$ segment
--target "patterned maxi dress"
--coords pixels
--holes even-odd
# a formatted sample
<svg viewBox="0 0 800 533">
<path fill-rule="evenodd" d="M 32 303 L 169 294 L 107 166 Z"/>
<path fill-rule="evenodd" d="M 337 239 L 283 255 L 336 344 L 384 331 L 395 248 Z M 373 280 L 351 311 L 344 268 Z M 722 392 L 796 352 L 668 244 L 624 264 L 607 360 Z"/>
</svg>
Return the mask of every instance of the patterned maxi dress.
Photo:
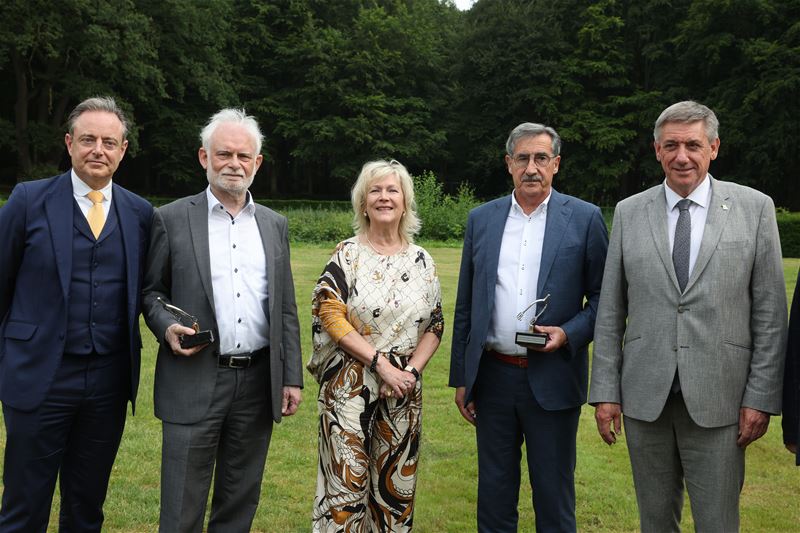
<svg viewBox="0 0 800 533">
<path fill-rule="evenodd" d="M 319 456 L 317 486 L 313 512 L 313 532 L 398 532 L 411 530 L 420 438 L 422 401 L 421 382 L 405 398 L 379 398 L 380 376 L 338 347 L 325 330 L 319 317 L 319 303 L 326 298 L 335 298 L 346 305 L 347 319 L 357 332 L 367 338 L 374 347 L 396 367 L 404 368 L 423 334 L 430 331 L 441 338 L 444 324 L 441 308 L 441 290 L 432 258 L 424 249 L 413 244 L 393 256 L 381 256 L 353 237 L 340 243 L 325 268 L 314 291 L 312 311 L 313 356 L 307 367 L 321 385 L 318 400 L 319 424 Z"/>
</svg>

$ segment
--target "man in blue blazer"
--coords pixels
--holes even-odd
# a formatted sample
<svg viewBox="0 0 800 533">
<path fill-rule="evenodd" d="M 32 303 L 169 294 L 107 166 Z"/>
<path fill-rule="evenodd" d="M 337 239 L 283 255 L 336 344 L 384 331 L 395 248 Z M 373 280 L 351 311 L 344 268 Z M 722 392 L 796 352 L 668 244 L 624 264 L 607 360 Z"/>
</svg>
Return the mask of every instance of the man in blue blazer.
<svg viewBox="0 0 800 533">
<path fill-rule="evenodd" d="M 478 207 L 469 214 L 463 250 L 454 321 L 449 385 L 456 388 L 455 401 L 463 417 L 476 427 L 479 470 L 478 497 L 478 531 L 483 532 L 513 532 L 517 530 L 521 445 L 525 440 L 537 531 L 576 531 L 574 479 L 576 436 L 581 405 L 586 401 L 588 373 L 588 346 L 592 338 L 608 240 L 607 230 L 598 207 L 552 189 L 552 177 L 559 171 L 561 139 L 553 128 L 525 122 L 514 129 L 507 140 L 505 162 L 514 182 L 514 193 Z M 534 313 L 541 312 L 535 330 L 548 336 L 545 345 L 532 348 L 516 344 L 516 333 L 527 331 Z M 534 305 L 526 311 L 531 302 L 550 295 L 548 307 Z"/>
<path fill-rule="evenodd" d="M 70 114 L 65 140 L 73 168 L 63 175 L 17 185 L 0 214 L 0 389 L 6 433 L 0 532 L 44 532 L 47 527 L 56 479 L 60 476 L 60 531 L 100 532 L 103 520 L 102 506 L 125 422 L 127 400 L 134 404 L 139 378 L 141 340 L 138 327 L 142 273 L 153 209 L 148 202 L 111 182 L 127 146 L 125 117 L 112 98 L 85 99 Z"/>
</svg>

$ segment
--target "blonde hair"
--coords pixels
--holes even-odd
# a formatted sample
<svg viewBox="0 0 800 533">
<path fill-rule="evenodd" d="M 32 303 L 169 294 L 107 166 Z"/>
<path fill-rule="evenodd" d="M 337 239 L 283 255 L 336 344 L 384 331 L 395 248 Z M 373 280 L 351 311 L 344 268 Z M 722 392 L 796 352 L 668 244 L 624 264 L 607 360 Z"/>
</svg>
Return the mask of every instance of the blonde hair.
<svg viewBox="0 0 800 533">
<path fill-rule="evenodd" d="M 404 198 L 404 213 L 401 217 L 398 230 L 401 237 L 408 243 L 413 243 L 414 235 L 421 229 L 421 223 L 416 212 L 416 205 L 412 178 L 405 167 L 396 160 L 375 160 L 364 164 L 351 191 L 351 200 L 354 212 L 353 228 L 357 236 L 366 234 L 370 226 L 370 221 L 366 213 L 366 198 L 368 189 L 374 182 L 393 174 L 398 178 Z"/>
</svg>

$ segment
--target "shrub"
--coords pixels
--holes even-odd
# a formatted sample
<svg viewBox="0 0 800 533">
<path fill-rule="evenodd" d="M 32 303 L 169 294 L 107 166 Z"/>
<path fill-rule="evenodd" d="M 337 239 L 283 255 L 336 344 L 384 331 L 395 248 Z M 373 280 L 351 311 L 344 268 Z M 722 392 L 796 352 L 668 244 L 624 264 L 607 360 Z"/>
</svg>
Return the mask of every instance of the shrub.
<svg viewBox="0 0 800 533">
<path fill-rule="evenodd" d="M 466 183 L 460 186 L 455 197 L 443 193 L 442 185 L 431 171 L 425 171 L 419 176 L 414 176 L 414 187 L 416 198 L 418 214 L 422 222 L 422 227 L 418 238 L 425 240 L 447 241 L 463 239 L 467 218 L 469 211 L 480 203 L 475 197 L 472 189 Z"/>
<path fill-rule="evenodd" d="M 800 257 L 800 213 L 789 213 L 778 210 L 777 215 L 777 222 L 780 235 L 783 257 L 791 257 L 796 258 Z"/>
<path fill-rule="evenodd" d="M 425 171 L 422 175 L 414 177 L 414 183 L 418 214 L 422 221 L 422 229 L 417 238 L 421 240 L 434 241 L 459 241 L 463 239 L 468 212 L 480 203 L 475 197 L 471 188 L 462 184 L 455 196 L 445 194 L 433 173 Z M 289 202 L 278 205 L 268 201 L 264 204 L 272 207 L 286 216 L 289 221 L 289 237 L 294 242 L 322 243 L 337 242 L 353 235 L 352 224 L 352 214 L 349 202 L 320 202 L 306 201 L 300 205 L 319 206 L 315 208 L 308 207 L 296 208 Z"/>
<path fill-rule="evenodd" d="M 280 209 L 279 212 L 287 217 L 289 225 L 289 237 L 292 242 L 321 243 L 338 242 L 353 235 L 352 224 L 352 213 L 350 209 L 345 210 L 335 209 L 320 209 L 303 208 L 299 209 Z"/>
</svg>

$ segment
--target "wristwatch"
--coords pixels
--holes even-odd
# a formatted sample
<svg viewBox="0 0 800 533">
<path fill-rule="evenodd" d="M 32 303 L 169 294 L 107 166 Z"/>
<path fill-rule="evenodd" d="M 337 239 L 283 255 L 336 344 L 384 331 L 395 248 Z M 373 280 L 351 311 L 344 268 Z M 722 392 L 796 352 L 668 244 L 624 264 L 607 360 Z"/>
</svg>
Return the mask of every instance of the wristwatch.
<svg viewBox="0 0 800 533">
<path fill-rule="evenodd" d="M 411 365 L 407 365 L 404 369 L 404 371 L 412 373 L 414 375 L 416 380 L 420 380 L 420 374 L 419 372 L 415 367 Z"/>
</svg>

